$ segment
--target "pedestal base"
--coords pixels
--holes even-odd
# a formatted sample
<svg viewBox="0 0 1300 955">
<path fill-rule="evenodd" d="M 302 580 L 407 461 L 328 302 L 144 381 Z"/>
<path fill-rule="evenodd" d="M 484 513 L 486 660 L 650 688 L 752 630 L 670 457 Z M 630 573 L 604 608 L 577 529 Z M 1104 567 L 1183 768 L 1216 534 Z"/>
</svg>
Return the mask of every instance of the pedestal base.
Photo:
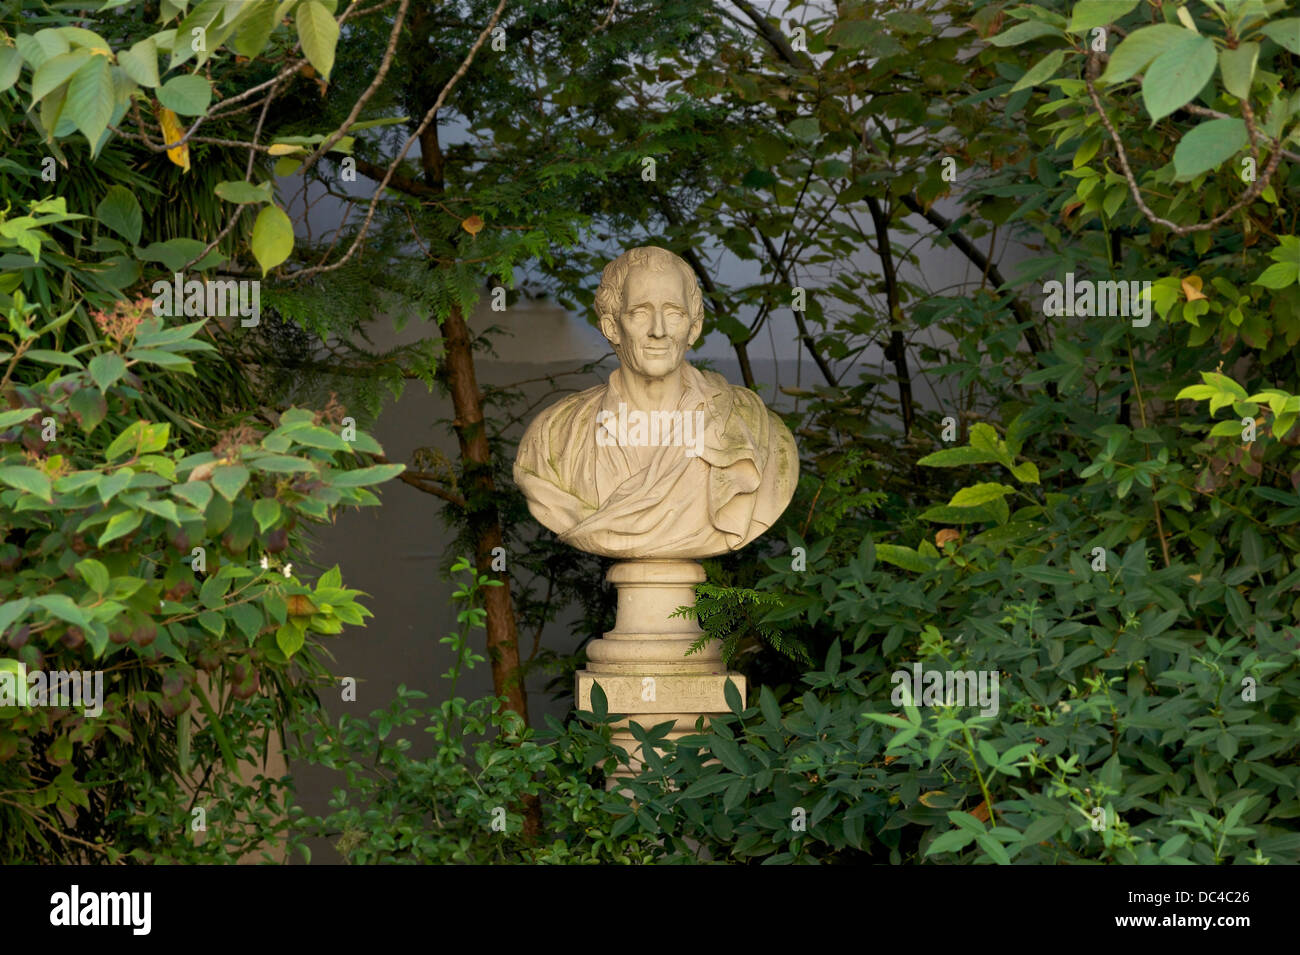
<svg viewBox="0 0 1300 955">
<path fill-rule="evenodd" d="M 618 589 L 616 628 L 588 647 L 589 666 L 576 674 L 576 701 L 579 709 L 591 710 L 592 687 L 598 683 L 605 695 L 608 712 L 630 717 L 613 723 L 614 742 L 628 752 L 630 761 L 618 768 L 614 778 L 635 775 L 641 764 L 640 746 L 627 728 L 629 719 L 648 729 L 671 720 L 674 725 L 667 738 L 674 740 L 694 732 L 698 717 L 730 713 L 725 694 L 726 682 L 732 681 L 744 702 L 747 684 L 743 675 L 725 670 L 716 640 L 689 654 L 690 647 L 704 635 L 694 616 L 672 617 L 678 607 L 695 607 L 695 585 L 707 579 L 698 561 L 647 559 L 617 563 L 606 576 Z"/>
</svg>

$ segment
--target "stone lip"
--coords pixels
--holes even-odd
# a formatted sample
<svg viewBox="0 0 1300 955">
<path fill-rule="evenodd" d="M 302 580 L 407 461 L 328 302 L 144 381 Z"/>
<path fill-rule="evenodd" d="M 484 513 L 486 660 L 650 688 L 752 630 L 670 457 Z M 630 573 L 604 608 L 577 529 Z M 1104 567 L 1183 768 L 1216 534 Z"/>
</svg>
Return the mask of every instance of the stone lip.
<svg viewBox="0 0 1300 955">
<path fill-rule="evenodd" d="M 743 702 L 747 689 L 745 677 L 740 673 L 686 674 L 661 673 L 654 675 L 600 673 L 584 670 L 577 673 L 576 702 L 579 709 L 591 711 L 592 686 L 599 684 L 606 697 L 608 712 L 626 715 L 654 714 L 658 723 L 685 714 L 722 714 L 731 712 L 725 697 L 725 685 L 729 680 L 735 685 Z"/>
</svg>

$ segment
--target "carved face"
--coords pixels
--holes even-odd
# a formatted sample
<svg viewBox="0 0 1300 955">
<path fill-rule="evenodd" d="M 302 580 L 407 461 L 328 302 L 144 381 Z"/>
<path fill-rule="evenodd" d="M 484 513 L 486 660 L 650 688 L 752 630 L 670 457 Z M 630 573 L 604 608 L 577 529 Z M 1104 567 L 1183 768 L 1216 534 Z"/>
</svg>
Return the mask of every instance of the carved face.
<svg viewBox="0 0 1300 955">
<path fill-rule="evenodd" d="M 692 322 L 689 312 L 687 291 L 683 277 L 675 268 L 658 271 L 647 268 L 634 268 L 628 273 L 624 289 L 623 315 L 603 318 L 601 328 L 613 345 L 622 363 L 629 371 L 647 378 L 662 378 L 677 369 L 684 360 L 686 351 L 697 339 L 702 328 L 699 321 Z"/>
</svg>

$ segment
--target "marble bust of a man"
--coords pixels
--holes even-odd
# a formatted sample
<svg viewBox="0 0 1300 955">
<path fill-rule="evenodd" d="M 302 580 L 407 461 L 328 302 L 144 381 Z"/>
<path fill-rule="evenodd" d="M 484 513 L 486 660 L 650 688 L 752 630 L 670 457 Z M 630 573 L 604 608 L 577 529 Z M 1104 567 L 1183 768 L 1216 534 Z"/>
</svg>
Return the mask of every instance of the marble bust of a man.
<svg viewBox="0 0 1300 955">
<path fill-rule="evenodd" d="M 683 259 L 661 248 L 651 246 L 631 249 L 605 267 L 594 301 L 600 328 L 621 363 L 606 383 L 568 397 L 543 410 L 530 424 L 518 448 L 513 474 L 534 517 L 567 543 L 583 551 L 616 558 L 699 558 L 718 555 L 744 546 L 771 526 L 788 505 L 798 479 L 798 457 L 792 434 L 754 392 L 685 362 L 685 353 L 701 335 L 704 305 L 693 271 Z"/>
</svg>

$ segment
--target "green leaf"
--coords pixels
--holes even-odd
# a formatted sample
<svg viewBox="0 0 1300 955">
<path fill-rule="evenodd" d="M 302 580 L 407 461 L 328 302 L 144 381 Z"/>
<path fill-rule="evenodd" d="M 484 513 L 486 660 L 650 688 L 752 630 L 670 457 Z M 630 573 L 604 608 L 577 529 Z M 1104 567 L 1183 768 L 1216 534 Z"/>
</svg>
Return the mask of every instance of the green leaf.
<svg viewBox="0 0 1300 955">
<path fill-rule="evenodd" d="M 149 37 L 135 43 L 129 50 L 125 50 L 117 52 L 117 61 L 129 78 L 142 86 L 153 88 L 158 86 L 160 82 L 157 47 L 153 37 Z"/>
<path fill-rule="evenodd" d="M 144 261 L 159 261 L 171 272 L 180 271 L 192 260 L 202 253 L 207 244 L 192 238 L 176 238 L 163 242 L 155 242 L 144 248 L 135 250 L 137 257 Z"/>
<path fill-rule="evenodd" d="M 1039 472 L 1036 465 L 1030 460 L 1014 466 L 1010 469 L 1013 476 L 1022 483 L 1031 484 L 1038 484 L 1040 480 Z"/>
<path fill-rule="evenodd" d="M 1261 28 L 1261 32 L 1293 54 L 1300 55 L 1300 18 L 1292 17 L 1270 22 Z"/>
<path fill-rule="evenodd" d="M 921 458 L 917 464 L 932 467 L 954 467 L 978 464 L 999 463 L 998 454 L 986 450 L 965 446 L 953 448 L 943 449 Z"/>
<path fill-rule="evenodd" d="M 1062 31 L 1052 25 L 1039 21 L 1030 20 L 1020 23 L 989 40 L 992 45 L 999 47 L 1008 47 L 1018 45 L 1040 37 L 1050 35 L 1058 37 L 1063 37 Z"/>
<path fill-rule="evenodd" d="M 948 852 L 955 852 L 967 847 L 975 838 L 975 833 L 962 829 L 954 829 L 939 836 L 931 843 L 926 852 L 926 856 Z"/>
<path fill-rule="evenodd" d="M 1225 48 L 1219 51 L 1219 64 L 1224 86 L 1229 93 L 1239 99 L 1245 100 L 1249 98 L 1249 92 L 1254 77 L 1260 46 L 1256 43 L 1242 43 L 1235 49 Z"/>
<path fill-rule="evenodd" d="M 1067 51 L 1058 49 L 1049 53 L 1030 68 L 1012 88 L 1009 92 L 1013 93 L 1039 85 L 1053 76 L 1064 61 Z"/>
<path fill-rule="evenodd" d="M 1250 284 L 1272 289 L 1281 289 L 1300 281 L 1300 263 L 1293 263 L 1277 262 L 1267 268 Z"/>
<path fill-rule="evenodd" d="M 1186 31 L 1188 35 L 1178 41 L 1155 59 L 1145 73 L 1142 85 L 1142 97 L 1144 105 L 1153 123 L 1175 111 L 1197 97 L 1214 73 L 1218 60 L 1213 42 L 1210 38 Z"/>
<path fill-rule="evenodd" d="M 1014 492 L 1015 488 L 997 483 L 981 483 L 957 491 L 949 502 L 949 506 L 956 507 L 976 507 L 994 500 L 1000 500 L 1008 494 Z"/>
<path fill-rule="evenodd" d="M 887 544 L 875 544 L 875 552 L 878 559 L 913 572 L 923 573 L 931 569 L 931 564 L 915 550 L 904 546 Z"/>
<path fill-rule="evenodd" d="M 277 24 L 276 15 L 277 3 L 273 0 L 262 0 L 258 3 L 250 5 L 251 9 L 246 9 L 241 12 L 233 43 L 234 50 L 241 56 L 252 59 L 262 52 Z"/>
<path fill-rule="evenodd" d="M 1099 81 L 1104 84 L 1112 84 L 1125 81 L 1142 71 L 1157 57 L 1185 38 L 1196 36 L 1192 32 L 1180 26 L 1162 23 L 1136 30 L 1123 40 L 1111 55 L 1109 62 Z"/>
<path fill-rule="evenodd" d="M 250 642 L 257 637 L 264 623 L 264 619 L 261 610 L 252 604 L 242 603 L 230 607 L 229 612 L 240 630 Z"/>
<path fill-rule="evenodd" d="M 256 470 L 281 473 L 313 472 L 317 469 L 311 461 L 286 455 L 268 455 L 260 457 L 251 457 L 246 458 L 247 464 Z"/>
<path fill-rule="evenodd" d="M 1118 20 L 1130 12 L 1137 6 L 1138 0 L 1084 0 L 1075 3 L 1067 31 L 1073 33 L 1085 33 L 1093 28 L 1105 26 Z"/>
<path fill-rule="evenodd" d="M 27 597 L 16 600 L 7 601 L 0 605 L 0 636 L 3 636 L 8 628 L 25 614 L 31 602 Z"/>
<path fill-rule="evenodd" d="M 75 73 L 70 81 L 62 115 L 75 123 L 77 128 L 89 141 L 94 155 L 113 115 L 115 103 L 115 91 L 108 60 L 105 56 L 92 55 L 90 60 Z"/>
<path fill-rule="evenodd" d="M 249 470 L 241 465 L 231 465 L 216 468 L 213 472 L 210 479 L 213 486 L 227 500 L 232 502 L 247 482 L 249 478 Z"/>
<path fill-rule="evenodd" d="M 339 35 L 339 27 L 333 16 L 318 0 L 307 0 L 299 5 L 296 14 L 296 23 L 303 51 L 311 64 L 327 82 L 334 64 L 336 46 Z"/>
<path fill-rule="evenodd" d="M 134 531 L 140 524 L 142 520 L 142 512 L 135 510 L 128 510 L 115 513 L 108 523 L 98 542 L 101 547 Z"/>
<path fill-rule="evenodd" d="M 35 468 L 23 466 L 0 466 L 0 482 L 35 495 L 48 503 L 52 503 L 51 480 L 45 473 Z"/>
<path fill-rule="evenodd" d="M 294 243 L 294 236 L 292 223 L 287 214 L 276 205 L 270 204 L 260 211 L 254 224 L 251 242 L 252 251 L 262 269 L 263 275 L 287 259 L 292 251 Z"/>
<path fill-rule="evenodd" d="M 88 50 L 81 49 L 52 57 L 35 69 L 31 84 L 31 102 L 33 106 L 72 77 L 77 71 L 92 59 L 93 55 Z"/>
<path fill-rule="evenodd" d="M 158 89 L 157 97 L 163 106 L 182 116 L 199 116 L 206 112 L 211 102 L 212 88 L 207 79 L 194 73 L 173 77 Z"/>
<path fill-rule="evenodd" d="M 172 485 L 172 494 L 192 504 L 201 511 L 207 511 L 209 500 L 212 500 L 212 486 L 206 481 L 189 481 L 180 485 Z"/>
<path fill-rule="evenodd" d="M 95 594 L 102 595 L 107 591 L 110 583 L 110 576 L 106 567 L 98 560 L 88 558 L 77 562 L 74 566 Z"/>
<path fill-rule="evenodd" d="M 33 604 L 44 609 L 54 616 L 67 622 L 86 629 L 90 629 L 90 621 L 81 607 L 68 596 L 64 594 L 47 594 L 33 599 Z"/>
<path fill-rule="evenodd" d="M 1176 172 L 1176 181 L 1186 181 L 1218 166 L 1246 146 L 1248 135 L 1244 121 L 1238 118 L 1213 119 L 1200 124 L 1185 134 L 1175 150 L 1173 160 Z"/>
<path fill-rule="evenodd" d="M 23 60 L 21 55 L 15 47 L 0 46 L 0 92 L 4 92 L 13 86 L 20 77 Z"/>
<path fill-rule="evenodd" d="M 20 408 L 12 410 L 0 412 L 0 430 L 6 430 L 17 424 L 23 423 L 28 420 L 39 412 L 40 408 Z"/>
<path fill-rule="evenodd" d="M 330 483 L 336 487 L 356 487 L 375 484 L 390 480 L 405 469 L 405 464 L 384 464 L 347 471 L 332 472 L 330 476 Z"/>
<path fill-rule="evenodd" d="M 89 364 L 88 369 L 92 379 L 101 392 L 104 392 L 126 372 L 126 362 L 121 356 L 115 353 L 109 352 L 96 356 Z"/>
<path fill-rule="evenodd" d="M 143 222 L 142 211 L 139 203 L 132 191 L 121 185 L 112 185 L 96 208 L 96 219 L 135 245 L 139 243 Z"/>
<path fill-rule="evenodd" d="M 216 195 L 223 200 L 238 204 L 258 204 L 272 201 L 272 185 L 269 181 L 256 184 L 243 181 L 226 181 L 218 184 L 214 190 Z"/>
<path fill-rule="evenodd" d="M 253 507 L 253 515 L 258 524 L 260 530 L 264 532 L 279 520 L 281 509 L 280 505 L 276 500 L 269 498 L 264 498 L 256 501 Z"/>
</svg>

